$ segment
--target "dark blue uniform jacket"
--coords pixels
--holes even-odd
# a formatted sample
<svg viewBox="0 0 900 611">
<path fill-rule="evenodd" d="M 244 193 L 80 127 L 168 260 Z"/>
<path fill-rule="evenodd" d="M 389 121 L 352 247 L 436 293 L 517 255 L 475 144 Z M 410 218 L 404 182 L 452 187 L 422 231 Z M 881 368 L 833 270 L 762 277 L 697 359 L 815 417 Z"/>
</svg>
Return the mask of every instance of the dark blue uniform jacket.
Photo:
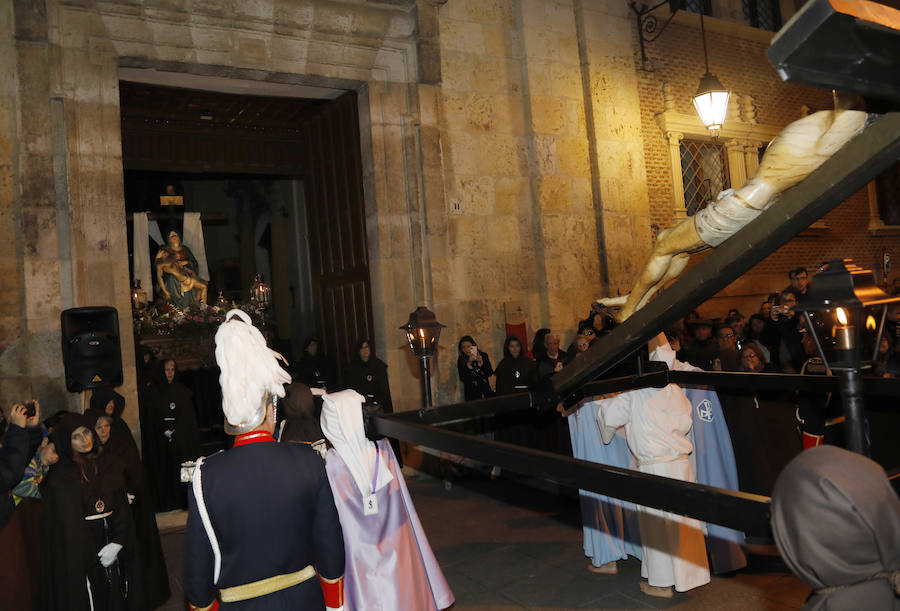
<svg viewBox="0 0 900 611">
<path fill-rule="evenodd" d="M 334 579 L 343 575 L 345 558 L 342 532 L 323 460 L 309 445 L 262 442 L 237 447 L 208 457 L 202 465 L 202 488 L 205 501 L 221 552 L 221 570 L 218 583 L 213 583 L 214 566 L 213 553 L 199 514 L 193 493 L 189 493 L 189 506 L 184 559 L 184 590 L 190 603 L 202 607 L 211 603 L 220 589 L 246 584 L 278 575 L 293 573 L 311 564 L 323 578 Z M 319 579 L 312 578 L 296 586 L 254 599 L 221 605 L 222 609 L 260 610 L 275 611 L 283 609 L 324 609 L 324 601 Z"/>
</svg>

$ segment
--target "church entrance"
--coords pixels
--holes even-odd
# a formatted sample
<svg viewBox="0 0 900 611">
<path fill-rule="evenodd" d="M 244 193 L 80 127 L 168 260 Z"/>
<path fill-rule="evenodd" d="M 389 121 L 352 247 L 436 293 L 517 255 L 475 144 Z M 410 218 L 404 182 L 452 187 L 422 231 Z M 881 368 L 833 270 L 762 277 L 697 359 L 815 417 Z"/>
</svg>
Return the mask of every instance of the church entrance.
<svg viewBox="0 0 900 611">
<path fill-rule="evenodd" d="M 371 293 L 365 227 L 357 93 L 327 89 L 302 88 L 309 97 L 289 97 L 189 89 L 121 80 L 120 86 L 124 187 L 132 281 L 139 280 L 150 303 L 165 297 L 157 278 L 156 256 L 174 230 L 196 260 L 197 273 L 207 281 L 206 298 L 208 305 L 235 303 L 249 307 L 251 289 L 257 277 L 271 288 L 269 304 L 259 310 L 266 323 L 271 344 L 293 363 L 300 358 L 305 338 L 316 335 L 335 367 L 335 384 L 359 337 L 370 337 L 373 332 Z M 159 310 L 136 326 L 137 342 L 146 345 L 153 335 L 171 335 L 175 325 L 189 324 Z M 192 362 L 190 353 L 182 358 L 185 368 L 203 369 L 210 361 Z"/>
</svg>

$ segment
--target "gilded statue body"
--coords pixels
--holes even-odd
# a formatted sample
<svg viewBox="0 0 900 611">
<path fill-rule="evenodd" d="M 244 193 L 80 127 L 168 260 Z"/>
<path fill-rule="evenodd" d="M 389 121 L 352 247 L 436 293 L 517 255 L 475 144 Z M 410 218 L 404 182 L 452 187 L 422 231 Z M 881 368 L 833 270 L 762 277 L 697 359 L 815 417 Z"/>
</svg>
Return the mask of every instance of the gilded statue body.
<svg viewBox="0 0 900 611">
<path fill-rule="evenodd" d="M 158 283 L 166 300 L 176 307 L 183 310 L 198 303 L 206 304 L 207 281 L 200 278 L 197 274 L 197 261 L 189 248 L 181 243 L 180 235 L 172 230 L 168 235 L 168 243 L 157 252 L 155 263 Z"/>
</svg>

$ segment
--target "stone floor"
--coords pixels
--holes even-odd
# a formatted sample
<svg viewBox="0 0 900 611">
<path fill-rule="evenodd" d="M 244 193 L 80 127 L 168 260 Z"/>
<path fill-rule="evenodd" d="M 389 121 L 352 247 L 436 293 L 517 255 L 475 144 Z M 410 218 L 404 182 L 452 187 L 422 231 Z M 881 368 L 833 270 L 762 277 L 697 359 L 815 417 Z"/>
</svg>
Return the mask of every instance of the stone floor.
<svg viewBox="0 0 900 611">
<path fill-rule="evenodd" d="M 453 611 L 514 610 L 566 611 L 575 609 L 780 610 L 799 610 L 810 590 L 788 572 L 777 556 L 751 556 L 751 567 L 728 577 L 714 577 L 710 584 L 667 600 L 648 597 L 639 592 L 640 562 L 633 559 L 620 563 L 618 576 L 588 574 L 582 548 L 578 503 L 569 495 L 561 495 L 529 486 L 507 477 L 494 481 L 481 477 L 457 482 L 447 491 L 440 480 L 415 472 L 406 479 L 421 520 L 457 601 Z M 184 610 L 180 578 L 182 567 L 181 553 L 183 516 L 169 515 L 163 541 L 171 577 L 173 596 L 163 609 L 167 611 Z"/>
</svg>

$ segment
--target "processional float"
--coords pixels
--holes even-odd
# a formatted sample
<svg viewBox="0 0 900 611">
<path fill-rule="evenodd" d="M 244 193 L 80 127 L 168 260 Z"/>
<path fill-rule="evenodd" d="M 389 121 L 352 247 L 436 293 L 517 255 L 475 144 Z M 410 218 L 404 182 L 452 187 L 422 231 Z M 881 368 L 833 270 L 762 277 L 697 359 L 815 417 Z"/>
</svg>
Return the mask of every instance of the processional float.
<svg viewBox="0 0 900 611">
<path fill-rule="evenodd" d="M 642 473 L 460 433 L 447 428 L 503 413 L 555 411 L 560 402 L 568 408 L 587 396 L 671 383 L 737 388 L 811 388 L 820 392 L 836 388 L 837 379 L 794 375 L 667 371 L 639 361 L 636 375 L 611 379 L 597 379 L 636 352 L 663 329 L 673 325 L 853 194 L 900 159 L 900 112 L 887 112 L 876 117 L 858 134 L 801 182 L 784 193 L 777 204 L 769 207 L 715 248 L 715 252 L 682 275 L 661 294 L 638 309 L 569 366 L 527 392 L 410 412 L 374 416 L 370 421 L 370 434 L 389 436 L 569 486 L 743 531 L 750 541 L 770 541 L 770 498 Z M 863 0 L 811 0 L 775 37 L 767 55 L 783 78 L 888 100 L 896 108 L 900 103 L 900 21 L 896 12 Z M 900 397 L 900 380 L 866 379 L 863 383 L 866 394 Z"/>
</svg>

